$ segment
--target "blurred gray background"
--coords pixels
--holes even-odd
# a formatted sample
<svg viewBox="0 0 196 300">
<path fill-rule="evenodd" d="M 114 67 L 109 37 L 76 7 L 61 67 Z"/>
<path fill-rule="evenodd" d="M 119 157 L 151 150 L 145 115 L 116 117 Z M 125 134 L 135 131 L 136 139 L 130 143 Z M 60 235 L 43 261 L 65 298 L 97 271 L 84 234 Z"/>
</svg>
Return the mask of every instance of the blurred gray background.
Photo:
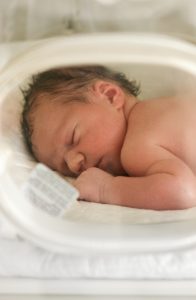
<svg viewBox="0 0 196 300">
<path fill-rule="evenodd" d="M 30 40 L 80 33 L 109 32 L 154 32 L 163 33 L 189 40 L 195 43 L 196 39 L 196 0 L 54 0 L 0 0 L 0 42 L 6 42 Z"/>
</svg>

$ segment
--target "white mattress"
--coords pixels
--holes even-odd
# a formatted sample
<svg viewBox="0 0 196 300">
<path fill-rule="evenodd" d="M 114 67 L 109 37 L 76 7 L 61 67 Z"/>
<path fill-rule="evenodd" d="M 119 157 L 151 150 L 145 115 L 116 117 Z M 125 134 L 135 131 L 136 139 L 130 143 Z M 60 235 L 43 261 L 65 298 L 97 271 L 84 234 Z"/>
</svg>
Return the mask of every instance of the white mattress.
<svg viewBox="0 0 196 300">
<path fill-rule="evenodd" d="M 21 239 L 0 239 L 0 278 L 14 277 L 37 278 L 44 279 L 81 278 L 102 279 L 100 278 L 113 279 L 186 279 L 196 279 L 196 249 L 192 249 L 176 252 L 140 254 L 122 255 L 114 255 L 110 254 L 106 255 L 70 255 L 57 254 L 44 250 L 29 243 Z"/>
</svg>

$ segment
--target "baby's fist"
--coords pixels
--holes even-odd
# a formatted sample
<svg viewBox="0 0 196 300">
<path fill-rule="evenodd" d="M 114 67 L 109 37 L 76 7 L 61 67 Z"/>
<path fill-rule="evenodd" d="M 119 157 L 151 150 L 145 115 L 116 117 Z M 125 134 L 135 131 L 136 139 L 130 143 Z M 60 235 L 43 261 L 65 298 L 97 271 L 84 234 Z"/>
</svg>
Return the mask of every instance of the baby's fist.
<svg viewBox="0 0 196 300">
<path fill-rule="evenodd" d="M 103 203 L 107 202 L 105 193 L 107 185 L 108 185 L 112 182 L 113 176 L 110 174 L 98 168 L 93 167 L 88 169 L 81 173 L 77 179 L 75 180 L 74 185 L 79 191 L 80 195 L 79 198 L 85 200 L 99 203 Z"/>
</svg>

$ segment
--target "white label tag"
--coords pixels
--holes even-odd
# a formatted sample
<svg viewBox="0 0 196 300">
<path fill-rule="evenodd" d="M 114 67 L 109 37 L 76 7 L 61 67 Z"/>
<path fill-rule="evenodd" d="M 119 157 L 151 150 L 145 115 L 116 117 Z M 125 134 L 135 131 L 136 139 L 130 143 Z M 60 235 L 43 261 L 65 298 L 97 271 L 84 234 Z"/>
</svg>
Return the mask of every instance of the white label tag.
<svg viewBox="0 0 196 300">
<path fill-rule="evenodd" d="M 22 189 L 26 197 L 32 204 L 48 213 L 49 214 L 55 216 L 62 216 L 69 207 L 76 201 L 79 196 L 78 190 L 65 180 L 53 171 L 44 165 L 39 163 L 33 170 L 28 179 L 23 186 Z"/>
</svg>

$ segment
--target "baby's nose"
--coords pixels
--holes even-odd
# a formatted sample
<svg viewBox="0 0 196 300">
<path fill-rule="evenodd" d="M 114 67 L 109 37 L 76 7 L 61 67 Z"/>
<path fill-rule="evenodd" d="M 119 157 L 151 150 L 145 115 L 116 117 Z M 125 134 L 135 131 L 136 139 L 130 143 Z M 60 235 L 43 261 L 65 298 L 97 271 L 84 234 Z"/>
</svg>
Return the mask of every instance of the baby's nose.
<svg viewBox="0 0 196 300">
<path fill-rule="evenodd" d="M 71 172 L 72 172 L 77 175 L 81 173 L 84 169 L 84 155 L 81 153 L 69 153 L 67 156 L 66 162 Z"/>
</svg>

